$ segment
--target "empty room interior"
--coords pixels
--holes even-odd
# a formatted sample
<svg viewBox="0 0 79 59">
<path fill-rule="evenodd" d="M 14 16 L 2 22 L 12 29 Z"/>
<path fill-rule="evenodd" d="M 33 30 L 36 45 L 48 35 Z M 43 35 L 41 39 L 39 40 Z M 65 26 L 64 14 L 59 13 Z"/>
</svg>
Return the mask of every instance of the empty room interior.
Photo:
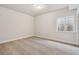
<svg viewBox="0 0 79 59">
<path fill-rule="evenodd" d="M 79 55 L 79 9 L 78 4 L 0 4 L 0 55 Z"/>
</svg>

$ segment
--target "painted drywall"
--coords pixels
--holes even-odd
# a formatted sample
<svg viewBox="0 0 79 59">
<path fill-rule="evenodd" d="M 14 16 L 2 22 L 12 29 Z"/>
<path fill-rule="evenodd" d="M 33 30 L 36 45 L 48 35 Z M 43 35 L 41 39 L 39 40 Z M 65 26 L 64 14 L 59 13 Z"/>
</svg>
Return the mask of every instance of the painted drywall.
<svg viewBox="0 0 79 59">
<path fill-rule="evenodd" d="M 78 44 L 76 38 L 76 32 L 59 32 L 55 31 L 58 29 L 56 29 L 57 27 L 56 23 L 57 17 L 62 16 L 74 15 L 75 16 L 76 15 L 76 11 L 74 10 L 68 10 L 66 7 L 65 9 L 57 10 L 53 12 L 46 13 L 35 17 L 35 26 L 36 36 L 47 38 L 60 41 L 69 43 Z M 76 19 L 75 20 L 76 22 Z"/>
<path fill-rule="evenodd" d="M 15 39 L 20 37 L 23 38 L 21 37 L 26 37 L 33 36 L 34 30 L 34 20 L 32 16 L 25 14 L 20 13 L 6 8 L 0 7 L 0 42 L 7 41 L 13 39 Z"/>
</svg>

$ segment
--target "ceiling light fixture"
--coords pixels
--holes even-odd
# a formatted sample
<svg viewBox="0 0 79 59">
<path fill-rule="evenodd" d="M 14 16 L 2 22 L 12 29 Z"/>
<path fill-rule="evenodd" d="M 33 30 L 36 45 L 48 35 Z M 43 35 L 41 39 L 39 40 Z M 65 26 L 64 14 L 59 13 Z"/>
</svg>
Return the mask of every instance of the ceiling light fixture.
<svg viewBox="0 0 79 59">
<path fill-rule="evenodd" d="M 41 9 L 45 7 L 45 5 L 41 4 L 33 4 L 31 5 L 35 8 Z"/>
</svg>

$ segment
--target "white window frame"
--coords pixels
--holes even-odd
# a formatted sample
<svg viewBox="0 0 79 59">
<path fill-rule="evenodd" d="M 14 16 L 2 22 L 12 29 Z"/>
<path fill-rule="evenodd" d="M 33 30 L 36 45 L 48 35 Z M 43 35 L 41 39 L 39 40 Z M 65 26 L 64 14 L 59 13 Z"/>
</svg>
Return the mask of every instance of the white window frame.
<svg viewBox="0 0 79 59">
<path fill-rule="evenodd" d="M 69 17 L 67 16 L 58 16 L 57 19 L 56 23 L 57 25 L 57 32 L 76 32 L 76 19 L 75 15 L 69 15 L 69 16 L 73 16 L 74 18 L 73 29 L 73 31 L 59 31 L 58 28 L 58 24 L 59 26 L 58 22 L 58 18 L 67 17 Z"/>
</svg>

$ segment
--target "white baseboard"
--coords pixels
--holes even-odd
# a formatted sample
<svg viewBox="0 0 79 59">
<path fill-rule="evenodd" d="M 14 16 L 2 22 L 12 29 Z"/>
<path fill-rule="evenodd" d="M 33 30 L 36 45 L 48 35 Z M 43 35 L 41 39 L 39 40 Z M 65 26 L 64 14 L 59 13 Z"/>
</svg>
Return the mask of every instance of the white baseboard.
<svg viewBox="0 0 79 59">
<path fill-rule="evenodd" d="M 51 38 L 47 36 L 36 35 L 36 37 L 44 38 L 54 40 L 58 39 L 57 38 L 53 38 L 55 37 Z"/>
<path fill-rule="evenodd" d="M 42 38 L 54 41 L 55 42 L 63 43 L 66 44 L 70 45 L 77 46 L 79 47 L 79 45 L 77 43 L 69 42 L 60 40 L 56 40 L 61 38 L 53 38 L 55 37 L 51 38 L 47 36 L 36 35 L 36 37 Z"/>
<path fill-rule="evenodd" d="M 29 38 L 33 36 L 34 35 L 27 35 L 29 36 L 24 36 L 12 39 L 4 40 L 6 41 L 1 41 L 0 44 L 5 43 L 16 40 L 19 40 L 25 38 Z"/>
<path fill-rule="evenodd" d="M 35 36 L 36 37 L 43 38 L 55 41 L 57 41 L 56 39 L 58 38 L 52 38 L 44 36 L 36 35 L 29 35 L 27 36 L 23 36 L 16 38 L 12 39 L 8 39 L 4 41 L 1 41 L 0 44 L 5 43 L 16 40 L 20 40 L 20 39 L 33 37 Z M 66 43 L 68 42 L 58 41 L 60 42 Z M 74 43 L 69 43 L 72 44 Z M 76 45 L 77 45 L 77 44 L 76 43 Z"/>
</svg>

